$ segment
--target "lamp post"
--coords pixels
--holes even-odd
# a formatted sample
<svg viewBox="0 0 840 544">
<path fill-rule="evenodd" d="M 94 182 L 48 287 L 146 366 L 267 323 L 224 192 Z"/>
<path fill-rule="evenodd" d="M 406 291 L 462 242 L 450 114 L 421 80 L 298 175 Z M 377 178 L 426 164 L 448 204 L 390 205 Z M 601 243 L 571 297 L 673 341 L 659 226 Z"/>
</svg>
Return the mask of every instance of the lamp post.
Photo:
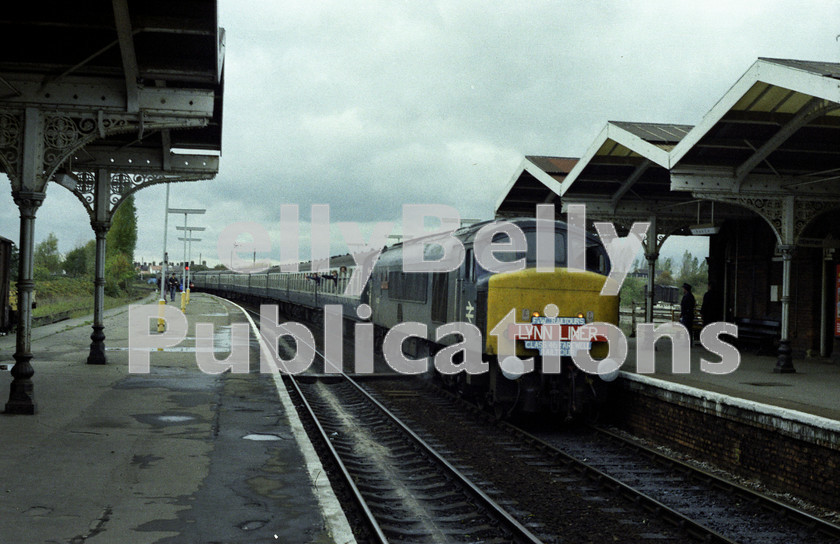
<svg viewBox="0 0 840 544">
<path fill-rule="evenodd" d="M 163 259 L 161 265 L 160 299 L 165 302 L 165 298 L 166 267 L 168 258 L 167 251 L 167 237 L 168 225 L 169 205 L 170 185 L 168 182 L 166 186 L 165 213 L 164 224 L 163 251 Z M 159 332 L 162 332 L 159 325 Z"/>
<path fill-rule="evenodd" d="M 169 208 L 167 213 L 180 214 L 184 214 L 184 230 L 187 230 L 187 220 L 189 215 L 194 214 L 203 214 L 207 211 L 204 209 L 178 208 Z M 186 238 L 184 238 L 184 250 L 183 248 L 184 268 L 182 271 L 182 280 L 185 290 L 186 288 L 186 271 L 187 245 Z M 181 310 L 184 311 L 185 309 L 186 294 L 182 290 L 181 299 Z"/>
<path fill-rule="evenodd" d="M 179 240 L 184 240 L 187 244 L 187 255 L 186 262 L 187 267 L 191 261 L 191 244 L 193 241 L 200 242 L 202 239 L 192 237 L 192 231 L 203 231 L 207 229 L 204 227 L 197 227 L 177 226 L 176 229 L 185 231 L 186 233 L 185 237 L 179 237 Z M 191 271 L 187 269 L 185 285 L 185 289 L 187 294 L 187 304 L 189 303 L 190 293 L 190 285 Z"/>
<path fill-rule="evenodd" d="M 166 302 L 166 277 L 168 256 L 167 251 L 167 240 L 168 224 L 169 206 L 170 184 L 166 183 L 166 190 L 164 225 L 163 250 L 163 258 L 161 264 L 160 293 L 160 298 L 158 302 L 159 306 L 159 314 L 157 324 L 157 332 L 162 334 L 165 330 L 164 310 L 163 306 Z"/>
</svg>

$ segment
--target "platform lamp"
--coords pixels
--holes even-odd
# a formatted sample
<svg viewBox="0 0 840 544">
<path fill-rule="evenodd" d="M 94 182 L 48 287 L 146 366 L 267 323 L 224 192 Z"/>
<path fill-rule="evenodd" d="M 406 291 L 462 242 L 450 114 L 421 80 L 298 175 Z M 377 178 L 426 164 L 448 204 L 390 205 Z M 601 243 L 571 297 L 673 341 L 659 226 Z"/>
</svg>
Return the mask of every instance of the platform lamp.
<svg viewBox="0 0 840 544">
<path fill-rule="evenodd" d="M 176 226 L 177 230 L 187 231 L 185 237 L 179 237 L 179 240 L 184 241 L 187 243 L 186 274 L 185 288 L 186 294 L 186 303 L 189 304 L 190 300 L 190 288 L 191 272 L 188 267 L 191 260 L 191 245 L 192 241 L 199 242 L 203 239 L 192 237 L 192 231 L 202 231 L 206 230 L 206 227 L 198 227 Z"/>
<path fill-rule="evenodd" d="M 198 215 L 206 213 L 206 209 L 178 208 L 169 208 L 167 213 L 176 214 L 184 214 L 184 229 L 179 230 L 186 230 L 188 217 L 190 215 Z M 186 289 L 187 246 L 186 237 L 180 239 L 184 240 L 183 250 L 184 266 L 182 270 L 182 285 L 185 285 L 184 289 Z M 184 290 L 182 290 L 181 297 L 181 308 L 182 312 L 185 311 L 186 299 L 186 294 Z"/>
<path fill-rule="evenodd" d="M 164 218 L 163 253 L 163 258 L 161 264 L 160 290 L 159 309 L 159 314 L 157 324 L 157 333 L 165 333 L 164 307 L 166 300 L 166 286 L 168 257 L 167 246 L 168 221 L 169 211 L 170 183 L 166 183 L 165 211 Z"/>
</svg>

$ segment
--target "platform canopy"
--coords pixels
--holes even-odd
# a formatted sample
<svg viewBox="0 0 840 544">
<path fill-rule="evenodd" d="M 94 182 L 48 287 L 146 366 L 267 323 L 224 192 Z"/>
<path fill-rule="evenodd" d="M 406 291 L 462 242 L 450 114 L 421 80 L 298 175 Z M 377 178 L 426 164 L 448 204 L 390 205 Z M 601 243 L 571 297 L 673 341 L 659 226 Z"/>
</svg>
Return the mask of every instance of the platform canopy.
<svg viewBox="0 0 840 544">
<path fill-rule="evenodd" d="M 603 216 L 629 216 L 641 220 L 655 212 L 661 218 L 667 217 L 670 209 L 679 210 L 685 224 L 693 223 L 688 206 L 700 201 L 726 204 L 717 208 L 717 217 L 741 214 L 748 209 L 767 219 L 782 244 L 793 244 L 808 222 L 823 211 L 840 207 L 840 64 L 793 60 L 760 58 L 695 126 L 667 124 L 609 122 L 561 185 L 559 191 L 564 207 L 573 202 L 585 202 L 590 213 Z M 708 220 L 712 214 L 705 208 L 701 220 Z"/>
<path fill-rule="evenodd" d="M 218 168 L 217 158 L 203 164 L 172 153 L 173 148 L 217 156 L 221 153 L 224 41 L 224 30 L 217 26 L 217 0 L 185 0 L 176 2 L 113 0 L 92 0 L 85 3 L 37 0 L 8 3 L 0 18 L 0 167 L 16 182 L 22 150 L 13 133 L 33 124 L 14 112 L 43 111 L 43 167 L 48 175 L 58 170 L 109 168 L 168 170 L 172 168 L 213 175 Z"/>
<path fill-rule="evenodd" d="M 572 169 L 579 162 L 577 158 L 541 156 L 525 156 L 503 191 L 495 206 L 495 214 L 496 218 L 509 217 L 534 217 L 536 204 L 551 202 L 558 191 L 561 183 Z"/>
<path fill-rule="evenodd" d="M 672 163 L 677 172 L 697 170 L 713 171 L 717 168 L 733 185 L 730 189 L 739 190 L 748 175 L 797 176 L 803 183 L 792 186 L 791 190 L 828 181 L 836 181 L 840 176 L 829 177 L 824 171 L 840 173 L 840 64 L 765 58 L 758 60 L 709 112 L 693 131 L 673 150 Z"/>
<path fill-rule="evenodd" d="M 840 64 L 808 61 L 759 58 L 695 126 L 610 122 L 561 184 L 559 193 L 565 211 L 570 204 L 585 203 L 588 216 L 615 220 L 649 221 L 656 238 L 648 236 L 645 255 L 652 267 L 664 237 L 694 224 L 693 232 L 714 233 L 720 219 L 752 213 L 764 219 L 772 228 L 783 263 L 781 337 L 776 372 L 794 372 L 790 359 L 790 288 L 792 280 L 792 257 L 797 245 L 805 245 L 802 235 L 817 218 L 840 209 Z"/>
<path fill-rule="evenodd" d="M 821 213 L 840 206 L 840 64 L 794 60 L 761 58 L 746 72 L 671 153 L 671 188 L 675 191 L 689 191 L 697 197 L 732 203 L 750 209 L 767 219 L 782 245 L 794 245 L 809 221 Z"/>
<path fill-rule="evenodd" d="M 4 4 L 0 19 L 0 170 L 8 176 L 20 217 L 18 293 L 19 306 L 15 363 L 7 413 L 35 413 L 32 382 L 31 315 L 35 214 L 46 197 L 46 184 L 53 181 L 71 190 L 87 209 L 96 238 L 95 297 L 91 353 L 98 352 L 104 364 L 103 308 L 105 240 L 115 209 L 132 193 L 151 184 L 214 178 L 221 150 L 224 49 L 224 31 L 217 26 L 217 0 L 180 0 L 176 2 L 129 0 L 90 0 L 82 3 L 59 0 L 34 0 Z"/>
<path fill-rule="evenodd" d="M 690 199 L 690 195 L 671 191 L 668 168 L 670 151 L 682 140 L 692 127 L 687 125 L 612 121 L 607 123 L 576 166 L 561 184 L 559 194 L 565 207 L 571 203 L 586 203 L 589 218 L 614 219 L 620 216 L 635 218 L 644 218 L 654 212 L 661 214 L 673 206 L 683 204 Z M 685 217 L 685 209 L 673 211 Z"/>
</svg>

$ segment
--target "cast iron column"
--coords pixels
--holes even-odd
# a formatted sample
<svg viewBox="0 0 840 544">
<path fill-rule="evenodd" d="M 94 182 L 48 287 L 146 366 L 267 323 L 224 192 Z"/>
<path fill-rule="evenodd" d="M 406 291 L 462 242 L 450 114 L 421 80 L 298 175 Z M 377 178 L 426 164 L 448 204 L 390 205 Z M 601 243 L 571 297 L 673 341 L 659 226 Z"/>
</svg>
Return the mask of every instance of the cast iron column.
<svg viewBox="0 0 840 544">
<path fill-rule="evenodd" d="M 96 237 L 96 249 L 94 291 L 94 315 L 89 356 L 87 360 L 87 364 L 106 364 L 104 325 L 104 302 L 105 268 L 106 237 L 110 224 L 106 222 L 94 222 L 92 226 Z"/>
<path fill-rule="evenodd" d="M 780 247 L 783 259 L 783 276 L 782 295 L 781 299 L 782 305 L 781 336 L 778 351 L 777 365 L 774 369 L 774 373 L 795 373 L 796 371 L 792 363 L 790 343 L 790 294 L 791 272 L 791 263 L 793 255 L 794 246 L 790 245 L 785 245 Z"/>
<path fill-rule="evenodd" d="M 11 373 L 13 380 L 11 384 L 9 400 L 5 407 L 5 414 L 35 414 L 36 406 L 31 378 L 34 374 L 34 370 L 30 362 L 32 358 L 31 347 L 32 297 L 34 286 L 33 275 L 34 231 L 35 215 L 45 196 L 45 193 L 25 192 L 13 192 L 14 201 L 20 210 L 20 246 L 17 288 L 18 294 L 18 318 L 16 336 L 16 351 L 13 356 L 15 360 Z"/>
<path fill-rule="evenodd" d="M 645 309 L 645 322 L 653 324 L 653 312 L 655 300 L 655 281 L 656 261 L 658 258 L 656 216 L 651 216 L 646 240 L 645 257 L 648 262 L 648 272 L 647 293 Z"/>
</svg>

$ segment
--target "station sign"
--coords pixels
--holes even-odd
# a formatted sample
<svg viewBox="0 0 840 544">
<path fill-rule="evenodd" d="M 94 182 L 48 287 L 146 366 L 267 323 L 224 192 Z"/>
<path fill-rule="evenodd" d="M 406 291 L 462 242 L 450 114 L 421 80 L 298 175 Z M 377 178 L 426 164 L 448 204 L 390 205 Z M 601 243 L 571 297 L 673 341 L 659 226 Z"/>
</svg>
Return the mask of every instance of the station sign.
<svg viewBox="0 0 840 544">
<path fill-rule="evenodd" d="M 701 224 L 689 226 L 690 231 L 692 235 L 700 236 L 701 235 L 712 235 L 720 233 L 720 226 L 712 223 L 707 224 Z"/>
<path fill-rule="evenodd" d="M 840 248 L 840 240 L 834 239 L 830 237 L 822 238 L 800 237 L 797 241 L 797 245 L 803 247 L 808 247 L 832 249 Z"/>
</svg>

